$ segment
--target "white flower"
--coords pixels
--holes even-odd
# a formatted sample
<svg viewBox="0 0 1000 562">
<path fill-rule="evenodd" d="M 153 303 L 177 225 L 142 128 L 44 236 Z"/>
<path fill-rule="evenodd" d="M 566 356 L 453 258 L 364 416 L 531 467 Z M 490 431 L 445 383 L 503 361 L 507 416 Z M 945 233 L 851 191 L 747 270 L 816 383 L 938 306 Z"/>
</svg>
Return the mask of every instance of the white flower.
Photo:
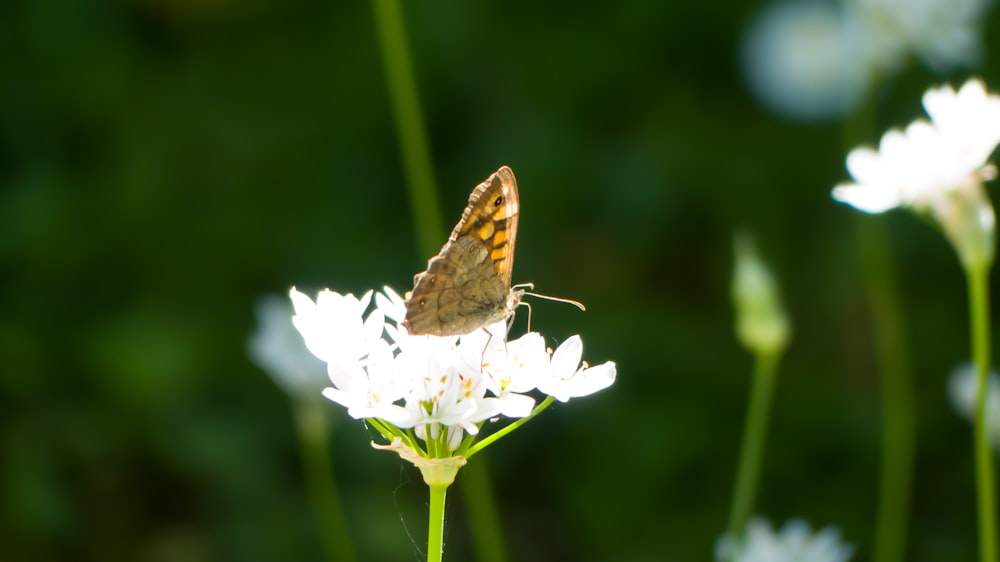
<svg viewBox="0 0 1000 562">
<path fill-rule="evenodd" d="M 971 422 L 975 416 L 978 381 L 976 370 L 973 364 L 968 362 L 957 366 L 953 369 L 949 377 L 948 384 L 949 397 L 955 410 Z M 986 427 L 993 447 L 1000 448 L 1000 376 L 991 369 L 988 374 L 987 421 Z"/>
<path fill-rule="evenodd" d="M 899 206 L 911 206 L 922 210 L 937 204 L 951 192 L 964 186 L 966 178 L 975 171 L 959 161 L 945 157 L 950 153 L 944 139 L 929 122 L 917 120 L 904 131 L 890 130 L 882 137 L 878 151 L 863 147 L 852 150 L 847 157 L 847 167 L 857 183 L 837 185 L 832 193 L 834 198 L 869 213 L 880 213 Z"/>
<path fill-rule="evenodd" d="M 741 49 L 743 65 L 750 91 L 768 108 L 784 116 L 802 120 L 813 120 L 841 116 L 858 106 L 870 87 L 873 78 L 897 72 L 913 54 L 933 70 L 943 72 L 959 67 L 973 68 L 981 58 L 982 48 L 980 25 L 992 0 L 845 0 L 838 2 L 815 0 L 780 0 L 761 11 L 749 24 Z"/>
<path fill-rule="evenodd" d="M 538 333 L 530 332 L 513 341 L 506 341 L 507 326 L 504 320 L 462 337 L 460 347 L 463 364 L 483 372 L 485 384 L 493 396 L 486 397 L 482 403 L 480 415 L 487 417 L 502 415 L 517 418 L 529 415 L 535 404 L 535 399 L 526 394 L 536 388 L 538 375 L 548 363 L 543 337 Z"/>
<path fill-rule="evenodd" d="M 931 70 L 943 72 L 956 67 L 974 67 L 980 58 L 982 49 L 979 26 L 989 1 L 979 0 L 848 0 L 848 6 L 865 28 L 866 45 L 873 65 L 884 71 L 892 71 L 901 66 L 908 53 L 913 53 L 924 61 Z"/>
<path fill-rule="evenodd" d="M 292 324 L 292 307 L 288 300 L 270 294 L 258 300 L 256 309 L 258 328 L 248 341 L 248 352 L 253 361 L 287 392 L 297 395 L 309 392 L 316 392 L 328 384 L 326 365 L 307 349 L 301 337 Z"/>
<path fill-rule="evenodd" d="M 360 300 L 351 294 L 344 295 L 328 290 L 321 291 L 315 302 L 294 288 L 289 292 L 296 313 L 292 321 L 296 328 L 302 335 L 309 350 L 320 359 L 348 371 L 352 371 L 360 359 L 367 354 L 369 343 L 381 337 L 383 326 L 382 313 L 376 310 L 365 322 L 363 315 L 369 304 L 372 292 L 367 292 Z"/>
<path fill-rule="evenodd" d="M 614 364 L 610 362 L 596 368 L 576 370 L 582 349 L 579 336 L 571 337 L 550 359 L 540 334 L 529 333 L 509 343 L 506 339 L 507 325 L 503 321 L 460 337 L 412 336 L 401 325 L 406 309 L 399 295 L 388 288 L 373 297 L 371 291 L 360 299 L 326 290 L 320 293 L 316 302 L 294 289 L 290 293 L 296 314 L 293 321 L 311 351 L 326 362 L 331 385 L 322 392 L 327 398 L 347 408 L 351 417 L 379 420 L 378 428 L 392 440 L 410 437 L 403 430 L 413 429 L 413 434 L 426 442 L 431 439 L 453 452 L 467 437 L 478 435 L 481 424 L 498 416 L 521 418 L 531 415 L 536 399 L 526 394 L 538 389 L 563 401 L 605 388 L 614 381 Z M 376 306 L 368 312 L 372 299 Z M 389 423 L 395 430 L 380 423 Z"/>
<path fill-rule="evenodd" d="M 856 107 L 868 89 L 870 72 L 864 61 L 863 41 L 860 35 L 861 29 L 848 12 L 831 3 L 815 1 L 799 2 L 783 1 L 766 7 L 750 24 L 742 44 L 742 58 L 745 76 L 751 91 L 769 109 L 787 117 L 804 120 L 815 120 L 840 116 Z"/>
<path fill-rule="evenodd" d="M 485 395 L 485 388 L 481 383 L 481 374 L 477 372 L 464 374 L 459 371 L 457 365 L 446 357 L 431 357 L 430 367 L 427 374 L 418 381 L 407 400 L 407 409 L 412 411 L 416 419 L 418 435 L 426 440 L 426 436 L 420 433 L 430 426 L 435 433 L 439 426 L 449 427 L 458 426 L 470 435 L 478 434 L 478 423 L 484 421 L 485 417 L 477 417 L 478 404 Z"/>
<path fill-rule="evenodd" d="M 399 427 L 412 427 L 419 419 L 416 414 L 395 403 L 405 397 L 410 385 L 403 374 L 399 373 L 394 358 L 391 346 L 382 339 L 372 342 L 363 361 L 355 363 L 350 370 L 345 370 L 339 363 L 329 363 L 330 380 L 334 386 L 323 389 L 323 396 L 347 408 L 349 415 L 356 419 L 367 418 L 376 418 L 383 419 Z"/>
<path fill-rule="evenodd" d="M 1000 139 L 1000 97 L 986 93 L 984 85 L 979 80 L 970 80 L 957 93 L 948 86 L 929 90 L 924 97 L 924 105 L 932 121 L 916 120 L 905 131 L 891 130 L 882 137 L 878 151 L 863 147 L 852 150 L 847 157 L 847 167 L 856 182 L 837 185 L 832 192 L 833 198 L 868 213 L 880 213 L 896 207 L 909 207 L 919 212 L 929 212 L 942 227 L 966 266 L 992 263 L 995 216 L 982 184 L 996 173 L 986 161 Z"/>
<path fill-rule="evenodd" d="M 774 532 L 766 519 L 755 517 L 748 522 L 745 533 L 737 547 L 739 551 L 735 557 L 729 557 L 734 545 L 728 534 L 720 538 L 716 545 L 716 561 L 723 562 L 845 562 L 853 556 L 853 547 L 846 543 L 841 542 L 839 530 L 834 527 L 827 527 L 814 534 L 807 523 L 798 519 L 788 520 L 779 532 Z"/>
<path fill-rule="evenodd" d="M 928 90 L 923 97 L 923 104 L 936 129 L 951 148 L 953 158 L 959 163 L 955 165 L 970 170 L 977 170 L 982 167 L 1000 141 L 1000 97 L 988 93 L 984 83 L 978 79 L 969 79 L 957 93 L 950 85 Z"/>
<path fill-rule="evenodd" d="M 580 368 L 583 344 L 580 336 L 574 335 L 562 343 L 551 355 L 548 367 L 541 375 L 537 382 L 538 389 L 562 402 L 567 402 L 570 398 L 588 395 L 608 387 L 616 380 L 616 364 L 610 361 L 591 368 L 584 362 Z"/>
</svg>

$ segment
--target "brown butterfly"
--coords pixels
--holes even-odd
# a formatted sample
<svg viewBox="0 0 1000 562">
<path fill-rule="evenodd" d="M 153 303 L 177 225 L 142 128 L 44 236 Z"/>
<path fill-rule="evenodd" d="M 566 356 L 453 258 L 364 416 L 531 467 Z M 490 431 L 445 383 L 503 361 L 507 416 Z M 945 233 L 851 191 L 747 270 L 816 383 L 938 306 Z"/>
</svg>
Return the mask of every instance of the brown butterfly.
<svg viewBox="0 0 1000 562">
<path fill-rule="evenodd" d="M 526 291 L 512 287 L 511 280 L 519 211 L 519 198 L 515 177 L 510 167 L 502 166 L 474 189 L 461 218 L 438 255 L 429 260 L 427 270 L 415 275 L 413 291 L 406 298 L 406 317 L 402 324 L 411 335 L 430 334 L 438 336 L 464 335 L 510 316 Z"/>
</svg>

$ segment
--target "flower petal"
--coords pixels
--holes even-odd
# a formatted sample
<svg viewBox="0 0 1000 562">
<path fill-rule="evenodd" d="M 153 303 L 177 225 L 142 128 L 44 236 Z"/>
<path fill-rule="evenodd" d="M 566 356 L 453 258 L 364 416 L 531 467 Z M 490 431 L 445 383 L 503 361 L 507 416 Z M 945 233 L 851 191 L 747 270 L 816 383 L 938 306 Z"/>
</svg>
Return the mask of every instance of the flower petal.
<svg viewBox="0 0 1000 562">
<path fill-rule="evenodd" d="M 582 344 L 582 340 L 579 335 L 574 335 L 569 338 L 559 345 L 553 354 L 551 360 L 551 368 L 554 373 L 559 373 L 564 375 L 568 375 L 574 372 L 580 363 L 583 348 Z"/>
<path fill-rule="evenodd" d="M 897 194 L 891 190 L 855 184 L 842 184 L 835 187 L 832 193 L 832 197 L 839 202 L 845 203 L 863 212 L 874 214 L 882 213 L 900 205 L 900 199 Z"/>
</svg>

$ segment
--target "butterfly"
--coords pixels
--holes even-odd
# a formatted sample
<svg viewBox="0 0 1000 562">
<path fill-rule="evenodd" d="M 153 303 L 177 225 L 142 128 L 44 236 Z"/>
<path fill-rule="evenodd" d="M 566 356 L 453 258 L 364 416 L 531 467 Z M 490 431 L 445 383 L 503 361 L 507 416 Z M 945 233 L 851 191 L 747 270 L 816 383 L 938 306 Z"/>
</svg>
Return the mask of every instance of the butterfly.
<svg viewBox="0 0 1000 562">
<path fill-rule="evenodd" d="M 526 291 L 511 285 L 513 262 L 519 211 L 519 197 L 515 177 L 510 167 L 502 166 L 473 190 L 460 220 L 438 254 L 430 259 L 426 271 L 414 275 L 414 290 L 405 298 L 406 315 L 402 324 L 412 335 L 429 334 L 439 336 L 463 335 L 511 316 Z"/>
</svg>

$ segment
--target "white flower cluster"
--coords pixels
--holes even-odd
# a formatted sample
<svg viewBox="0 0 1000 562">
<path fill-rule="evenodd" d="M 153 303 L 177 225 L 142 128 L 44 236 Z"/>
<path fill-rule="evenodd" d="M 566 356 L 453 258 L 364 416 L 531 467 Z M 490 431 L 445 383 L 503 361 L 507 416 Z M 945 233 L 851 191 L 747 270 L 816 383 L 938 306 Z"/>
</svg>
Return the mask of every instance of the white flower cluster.
<svg viewBox="0 0 1000 562">
<path fill-rule="evenodd" d="M 799 519 L 792 519 L 785 523 L 780 532 L 773 530 L 766 519 L 756 517 L 748 522 L 744 536 L 736 547 L 738 551 L 735 557 L 730 554 L 734 547 L 731 537 L 727 534 L 716 543 L 716 560 L 720 562 L 847 562 L 853 554 L 853 546 L 841 541 L 839 530 L 834 527 L 827 527 L 814 534 L 806 522 Z"/>
<path fill-rule="evenodd" d="M 749 24 L 742 43 L 741 55 L 743 71 L 748 88 L 761 104 L 776 114 L 789 118 L 808 121 L 832 118 L 848 112 L 860 102 L 869 86 L 870 76 L 866 65 L 857 63 L 865 58 L 862 52 L 861 29 L 847 16 L 842 8 L 827 2 L 794 2 L 786 0 L 765 7 Z"/>
<path fill-rule="evenodd" d="M 938 221 L 966 264 L 986 263 L 992 261 L 995 224 L 994 212 L 982 186 L 983 181 L 995 176 L 995 169 L 986 162 L 1000 140 L 1000 97 L 988 93 L 982 81 L 971 79 L 956 92 L 950 85 L 928 90 L 923 97 L 923 104 L 931 120 L 917 119 L 904 130 L 890 130 L 882 137 L 878 151 L 864 147 L 853 149 L 847 157 L 847 167 L 856 182 L 838 185 L 833 191 L 833 198 L 868 213 L 880 213 L 896 207 L 909 207 L 920 212 L 928 212 Z"/>
<path fill-rule="evenodd" d="M 935 210 L 947 200 L 950 193 L 960 190 L 981 176 L 987 159 L 1000 140 L 1000 97 L 987 93 L 983 82 L 975 79 L 969 81 L 957 92 L 948 85 L 928 90 L 923 97 L 923 103 L 931 121 L 918 119 L 904 130 L 890 130 L 882 137 L 878 151 L 863 147 L 852 150 L 847 159 L 847 167 L 857 183 L 837 186 L 833 192 L 834 198 L 869 213 L 880 213 L 898 206 L 907 206 Z"/>
<path fill-rule="evenodd" d="M 527 393 L 537 390 L 562 402 L 599 391 L 615 382 L 616 366 L 612 361 L 593 367 L 581 362 L 582 342 L 579 336 L 568 337 L 555 351 L 546 349 L 542 336 L 532 331 L 513 341 L 506 341 L 506 323 L 502 321 L 466 335 L 456 337 L 410 336 L 400 324 L 405 316 L 404 300 L 390 289 L 374 294 L 370 291 L 360 298 L 323 290 L 315 301 L 293 288 L 290 294 L 295 310 L 293 321 L 311 352 L 325 362 L 332 386 L 323 391 L 325 397 L 345 407 L 353 418 L 379 419 L 400 429 L 412 429 L 421 440 L 444 438 L 450 451 L 457 449 L 467 434 L 474 436 L 485 421 L 500 416 L 519 419 L 531 414 L 536 400 Z"/>
<path fill-rule="evenodd" d="M 769 109 L 788 117 L 806 120 L 836 117 L 853 110 L 864 97 L 874 77 L 889 75 L 899 70 L 911 55 L 922 60 L 932 70 L 942 72 L 958 67 L 971 68 L 978 62 L 982 50 L 980 24 L 991 0 L 844 0 L 840 2 L 780 0 L 764 9 L 750 24 L 742 48 L 743 65 L 750 89 Z"/>
<path fill-rule="evenodd" d="M 982 49 L 980 34 L 981 23 L 991 0 L 846 0 L 846 8 L 863 28 L 867 54 L 871 65 L 876 70 L 886 72 L 897 70 L 910 54 L 922 60 L 931 70 L 942 72 L 958 67 L 968 68 L 979 62 Z"/>
</svg>

